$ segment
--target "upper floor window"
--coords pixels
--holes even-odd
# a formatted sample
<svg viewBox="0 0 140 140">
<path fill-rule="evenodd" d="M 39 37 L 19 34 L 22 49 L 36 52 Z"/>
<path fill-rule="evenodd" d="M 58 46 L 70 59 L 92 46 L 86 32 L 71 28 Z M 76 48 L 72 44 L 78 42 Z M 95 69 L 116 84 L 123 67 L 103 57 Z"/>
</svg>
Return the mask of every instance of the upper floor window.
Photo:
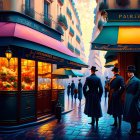
<svg viewBox="0 0 140 140">
<path fill-rule="evenodd" d="M 3 2 L 4 1 L 0 0 L 0 10 L 3 10 Z"/>
<path fill-rule="evenodd" d="M 28 9 L 32 8 L 31 7 L 31 0 L 25 0 L 25 7 Z"/>
<path fill-rule="evenodd" d="M 49 3 L 45 0 L 44 1 L 44 16 L 47 16 L 48 18 L 49 12 Z"/>
</svg>

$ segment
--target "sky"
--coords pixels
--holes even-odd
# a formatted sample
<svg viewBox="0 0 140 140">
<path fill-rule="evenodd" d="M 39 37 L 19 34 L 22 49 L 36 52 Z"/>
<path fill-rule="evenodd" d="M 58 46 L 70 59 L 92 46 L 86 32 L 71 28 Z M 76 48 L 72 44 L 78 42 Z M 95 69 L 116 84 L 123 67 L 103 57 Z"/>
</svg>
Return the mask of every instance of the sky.
<svg viewBox="0 0 140 140">
<path fill-rule="evenodd" d="M 85 48 L 85 53 L 87 61 L 88 61 L 89 52 L 91 43 L 90 44 L 92 37 L 91 39 L 92 35 L 93 29 L 95 25 L 94 24 L 94 12 L 93 12 L 96 7 L 96 0 L 74 0 L 75 4 L 75 8 L 76 8 L 80 19 L 82 34 L 84 44 Z"/>
</svg>

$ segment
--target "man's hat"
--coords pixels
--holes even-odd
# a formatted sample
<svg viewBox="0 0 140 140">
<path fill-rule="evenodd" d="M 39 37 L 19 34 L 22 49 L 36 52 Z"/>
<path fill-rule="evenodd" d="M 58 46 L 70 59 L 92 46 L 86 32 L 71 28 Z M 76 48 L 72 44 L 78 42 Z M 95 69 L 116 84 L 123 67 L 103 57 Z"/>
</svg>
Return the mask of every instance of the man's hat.
<svg viewBox="0 0 140 140">
<path fill-rule="evenodd" d="M 117 72 L 119 72 L 119 68 L 118 67 L 114 67 L 112 70 L 112 71 Z"/>
<path fill-rule="evenodd" d="M 136 72 L 136 70 L 135 66 L 131 65 L 130 64 L 127 68 L 127 72 Z"/>
<path fill-rule="evenodd" d="M 95 71 L 99 71 L 95 69 L 97 68 L 94 66 L 92 66 L 90 70 L 91 70 L 95 72 Z"/>
<path fill-rule="evenodd" d="M 108 79 L 108 76 L 104 77 Z"/>
<path fill-rule="evenodd" d="M 81 79 L 78 80 L 81 81 Z"/>
</svg>

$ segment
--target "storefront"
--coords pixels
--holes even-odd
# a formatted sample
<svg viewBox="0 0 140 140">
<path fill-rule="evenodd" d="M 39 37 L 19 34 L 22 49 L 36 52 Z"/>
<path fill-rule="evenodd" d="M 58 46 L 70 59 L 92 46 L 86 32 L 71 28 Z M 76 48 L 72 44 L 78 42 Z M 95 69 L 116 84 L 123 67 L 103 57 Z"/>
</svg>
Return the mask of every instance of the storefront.
<svg viewBox="0 0 140 140">
<path fill-rule="evenodd" d="M 120 69 L 120 75 L 124 77 L 125 81 L 128 79 L 126 71 L 128 65 L 135 65 L 137 70 L 136 75 L 136 76 L 140 78 L 140 65 L 138 64 L 140 59 L 140 39 L 139 41 L 140 35 L 140 11 L 139 9 L 135 10 L 131 10 L 113 9 L 109 9 L 111 10 L 106 10 L 107 14 L 105 15 L 107 15 L 106 20 L 107 18 L 107 23 L 105 23 L 101 32 L 97 38 L 92 42 L 92 49 L 99 50 L 103 50 L 113 52 L 117 52 L 118 64 L 118 65 Z"/>
<path fill-rule="evenodd" d="M 52 100 L 63 100 L 63 94 L 64 89 L 58 89 L 56 84 L 52 78 L 53 64 L 59 65 L 59 67 L 68 67 L 76 69 L 80 69 L 83 67 L 89 67 L 78 58 L 60 42 L 61 40 L 61 34 L 58 32 L 38 22 L 33 19 L 22 14 L 17 12 L 0 12 L 0 74 L 0 124 L 15 124 L 30 121 L 36 120 L 40 116 L 45 115 L 52 112 Z M 10 51 L 12 55 L 11 60 L 6 57 L 6 51 Z M 60 96 L 57 95 L 60 94 Z"/>
</svg>

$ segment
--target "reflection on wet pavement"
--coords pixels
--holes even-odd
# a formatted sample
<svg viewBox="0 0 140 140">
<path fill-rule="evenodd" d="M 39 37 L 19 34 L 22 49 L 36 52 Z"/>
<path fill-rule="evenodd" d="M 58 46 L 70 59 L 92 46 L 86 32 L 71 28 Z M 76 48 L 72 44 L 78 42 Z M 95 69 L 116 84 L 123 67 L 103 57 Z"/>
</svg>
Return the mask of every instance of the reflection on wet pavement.
<svg viewBox="0 0 140 140">
<path fill-rule="evenodd" d="M 120 131 L 118 128 L 116 128 L 109 125 L 113 123 L 113 118 L 106 113 L 107 109 L 107 102 L 105 103 L 104 97 L 101 103 L 103 112 L 103 116 L 104 117 L 100 118 L 98 127 L 94 126 L 95 127 L 91 127 L 88 123 L 92 120 L 89 118 L 83 113 L 84 109 L 84 105 L 80 106 L 79 105 L 79 101 L 77 100 L 76 102 L 69 99 L 68 102 L 70 102 L 70 104 L 68 104 L 68 107 L 78 107 L 78 108 L 67 114 L 63 115 L 62 119 L 60 123 L 57 123 L 57 120 L 38 126 L 26 129 L 18 133 L 6 135 L 0 135 L 0 140 L 49 140 L 53 139 L 56 140 L 79 139 L 77 140 L 84 139 L 96 139 L 94 140 L 100 139 L 113 140 L 111 139 L 118 140 L 126 140 L 130 139 L 133 140 L 138 140 L 140 139 L 140 135 L 133 136 L 129 136 L 128 131 L 130 130 L 130 126 L 129 123 L 123 122 L 122 123 L 122 127 Z"/>
</svg>

